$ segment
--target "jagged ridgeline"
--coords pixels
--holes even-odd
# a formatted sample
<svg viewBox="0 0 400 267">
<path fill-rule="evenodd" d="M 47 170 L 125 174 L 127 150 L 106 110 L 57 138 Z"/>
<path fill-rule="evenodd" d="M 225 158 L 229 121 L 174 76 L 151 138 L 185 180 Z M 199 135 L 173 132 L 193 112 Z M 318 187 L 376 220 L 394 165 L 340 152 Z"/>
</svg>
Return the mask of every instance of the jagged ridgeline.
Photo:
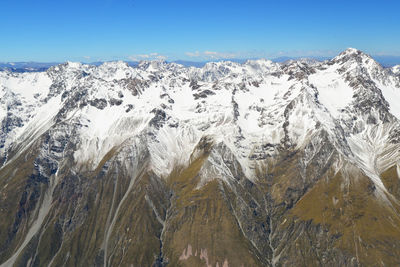
<svg viewBox="0 0 400 267">
<path fill-rule="evenodd" d="M 207 63 L 202 69 L 157 61 L 144 62 L 133 68 L 122 62 L 111 62 L 96 66 L 68 63 L 52 67 L 44 72 L 19 73 L 0 71 L 0 266 L 332 266 L 400 266 L 400 67 L 383 68 L 369 56 L 355 49 L 349 49 L 329 61 L 321 62 L 305 60 L 291 61 L 280 64 L 265 60 L 251 60 L 243 64 L 229 62 Z"/>
</svg>

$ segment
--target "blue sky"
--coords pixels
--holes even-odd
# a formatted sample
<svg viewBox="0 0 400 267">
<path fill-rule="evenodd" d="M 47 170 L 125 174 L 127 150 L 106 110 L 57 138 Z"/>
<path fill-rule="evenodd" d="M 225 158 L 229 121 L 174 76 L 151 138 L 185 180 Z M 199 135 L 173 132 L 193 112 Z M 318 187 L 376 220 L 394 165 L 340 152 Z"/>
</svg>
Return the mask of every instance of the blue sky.
<svg viewBox="0 0 400 267">
<path fill-rule="evenodd" d="M 0 3 L 0 61 L 35 61 L 48 62 L 72 60 L 89 62 L 101 60 L 135 60 L 160 58 L 170 60 L 181 59 L 195 61 L 230 58 L 256 58 L 260 57 L 273 58 L 281 56 L 332 56 L 348 47 L 355 47 L 373 55 L 400 55 L 400 0 L 346 0 L 305 0 L 301 1 L 281 0 L 214 1 L 208 0 L 197 1 L 157 0 L 95 0 L 44 1 L 22 0 L 17 1 L 5 0 Z"/>
</svg>

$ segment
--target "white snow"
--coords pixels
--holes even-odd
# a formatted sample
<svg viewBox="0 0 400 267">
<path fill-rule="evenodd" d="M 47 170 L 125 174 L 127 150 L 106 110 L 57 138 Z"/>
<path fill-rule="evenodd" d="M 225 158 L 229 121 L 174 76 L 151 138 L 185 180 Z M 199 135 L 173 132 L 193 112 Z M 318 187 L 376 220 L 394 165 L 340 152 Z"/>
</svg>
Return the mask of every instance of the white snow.
<svg viewBox="0 0 400 267">
<path fill-rule="evenodd" d="M 339 143 L 336 130 L 339 120 L 347 116 L 343 110 L 352 107 L 354 91 L 338 68 L 345 68 L 348 75 L 359 75 L 362 69 L 360 63 L 354 60 L 339 64 L 327 64 L 303 60 L 280 64 L 265 60 L 250 60 L 243 64 L 228 62 L 207 63 L 203 68 L 185 67 L 160 61 L 145 61 L 140 63 L 138 68 L 132 68 L 123 62 L 108 62 L 97 67 L 71 62 L 51 68 L 51 72 L 15 74 L 7 72 L 0 72 L 0 98 L 7 98 L 0 105 L 0 120 L 7 115 L 10 100 L 21 101 L 21 108 L 13 110 L 23 120 L 23 126 L 15 128 L 7 135 L 6 148 L 15 141 L 28 145 L 55 124 L 53 119 L 65 102 L 60 95 L 65 91 L 72 93 L 88 88 L 88 100 L 104 99 L 108 104 L 103 110 L 86 103 L 83 107 L 67 110 L 66 122 L 82 126 L 78 129 L 79 143 L 74 155 L 76 163 L 95 168 L 110 150 L 127 146 L 138 136 L 147 136 L 143 139 L 150 154 L 151 165 L 155 172 L 165 178 L 175 166 L 187 164 L 193 150 L 203 136 L 211 136 L 216 144 L 223 143 L 236 157 L 248 178 L 254 175 L 254 160 L 249 157 L 257 152 L 274 153 L 274 151 L 262 151 L 263 144 L 280 144 L 285 136 L 284 124 L 291 143 L 300 149 L 318 132 L 317 125 L 328 132 L 333 143 Z M 397 155 L 387 152 L 388 146 L 370 147 L 377 139 L 370 143 L 370 133 L 349 137 L 356 162 L 369 173 L 378 165 L 385 166 Z M 400 119 L 400 93 L 394 76 L 389 76 L 368 56 L 362 55 L 362 67 L 367 69 L 389 104 L 390 112 Z M 315 73 L 300 81 L 290 76 L 289 72 L 299 71 L 308 64 L 315 69 Z M 65 90 L 45 101 L 53 80 L 65 82 Z M 165 114 L 159 130 L 148 125 L 156 114 L 152 110 L 162 110 Z M 209 161 L 215 165 L 214 175 L 222 177 L 227 173 L 216 154 Z M 142 81 L 137 88 L 124 87 L 124 80 Z M 346 55 L 359 54 L 357 49 L 349 49 L 334 59 L 342 58 Z M 365 157 L 370 151 L 374 151 L 373 159 Z M 191 81 L 195 81 L 200 88 L 192 88 Z M 117 105 L 110 102 L 116 99 L 121 102 Z M 194 95 L 199 95 L 212 92 L 196 99 Z"/>
<path fill-rule="evenodd" d="M 333 117 L 337 117 L 341 114 L 341 110 L 351 103 L 353 95 L 353 89 L 344 81 L 343 77 L 339 74 L 337 70 L 337 66 L 334 65 L 327 69 L 322 71 L 317 71 L 317 73 L 310 75 L 309 78 L 310 83 L 317 87 L 318 93 L 318 98 L 321 103 L 327 108 Z"/>
<path fill-rule="evenodd" d="M 393 73 L 398 74 L 400 74 L 400 65 L 397 65 L 393 67 L 392 68 Z"/>
<path fill-rule="evenodd" d="M 14 93 L 18 94 L 24 99 L 28 101 L 33 102 L 36 100 L 35 95 L 43 99 L 48 94 L 50 85 L 53 83 L 50 78 L 45 72 L 40 72 L 17 74 L 9 75 L 5 72 L 0 72 L 0 86 L 10 89 Z"/>
<path fill-rule="evenodd" d="M 377 80 L 375 81 L 382 93 L 385 99 L 389 104 L 389 106 L 390 112 L 400 120 L 400 87 L 396 87 L 392 82 L 388 85 L 383 84 Z"/>
</svg>

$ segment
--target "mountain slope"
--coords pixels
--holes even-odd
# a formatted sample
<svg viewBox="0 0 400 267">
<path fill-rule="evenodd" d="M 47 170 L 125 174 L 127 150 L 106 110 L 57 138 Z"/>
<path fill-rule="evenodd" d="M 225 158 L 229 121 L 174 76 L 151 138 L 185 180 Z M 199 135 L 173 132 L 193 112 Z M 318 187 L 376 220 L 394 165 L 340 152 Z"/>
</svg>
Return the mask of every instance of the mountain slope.
<svg viewBox="0 0 400 267">
<path fill-rule="evenodd" d="M 0 118 L 2 130 L 0 136 L 0 216 L 5 219 L 0 222 L 0 264 L 7 266 L 128 266 L 272 266 L 295 265 L 337 266 L 400 265 L 400 205 L 400 123 L 400 79 L 395 68 L 383 68 L 369 56 L 351 47 L 332 60 L 323 62 L 291 61 L 280 64 L 265 60 L 250 60 L 243 64 L 228 62 L 207 63 L 203 68 L 185 67 L 178 64 L 153 61 L 140 63 L 135 69 L 122 62 L 108 62 L 96 67 L 69 62 L 49 68 L 46 72 L 30 73 L 0 72 Z"/>
</svg>

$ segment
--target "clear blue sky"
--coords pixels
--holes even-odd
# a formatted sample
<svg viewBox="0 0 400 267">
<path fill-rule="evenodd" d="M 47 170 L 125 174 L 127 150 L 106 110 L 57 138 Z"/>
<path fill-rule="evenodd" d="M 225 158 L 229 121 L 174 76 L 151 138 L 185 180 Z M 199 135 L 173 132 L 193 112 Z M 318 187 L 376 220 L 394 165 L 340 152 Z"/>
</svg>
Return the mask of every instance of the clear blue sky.
<svg viewBox="0 0 400 267">
<path fill-rule="evenodd" d="M 400 55 L 400 0 L 300 0 L 296 1 L 284 0 L 249 0 L 245 1 L 207 0 L 198 1 L 156 0 L 45 0 L 3 0 L 0 5 L 0 61 L 38 61 L 45 62 L 70 60 L 89 62 L 99 60 L 166 58 L 170 60 L 181 59 L 197 61 L 206 59 L 293 56 L 331 56 L 348 47 L 355 47 L 371 54 Z"/>
</svg>

